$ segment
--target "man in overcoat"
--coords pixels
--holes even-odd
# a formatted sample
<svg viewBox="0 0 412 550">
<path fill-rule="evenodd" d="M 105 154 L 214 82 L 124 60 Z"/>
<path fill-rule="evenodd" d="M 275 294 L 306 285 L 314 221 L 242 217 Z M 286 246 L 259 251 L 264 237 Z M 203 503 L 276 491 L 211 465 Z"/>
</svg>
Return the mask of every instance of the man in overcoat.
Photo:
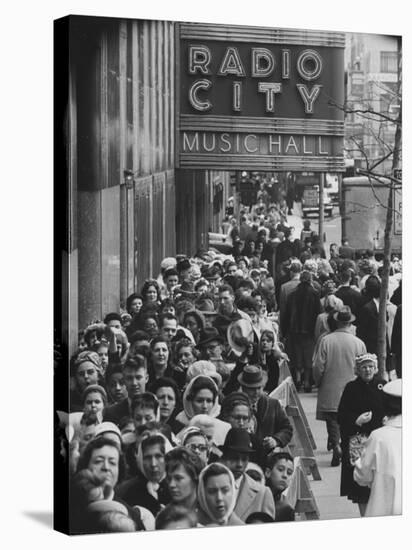
<svg viewBox="0 0 412 550">
<path fill-rule="evenodd" d="M 342 393 L 347 383 L 355 378 L 354 371 L 356 357 L 366 353 L 366 347 L 363 341 L 352 334 L 351 325 L 355 319 L 348 305 L 344 307 L 333 315 L 338 328 L 333 332 L 324 336 L 321 340 L 313 364 L 313 375 L 315 383 L 318 387 L 318 394 L 316 414 L 316 419 L 326 421 L 328 436 L 328 448 L 333 450 L 332 466 L 339 466 L 342 454 L 340 443 L 340 436 L 339 425 L 337 421 L 337 412 Z"/>
</svg>

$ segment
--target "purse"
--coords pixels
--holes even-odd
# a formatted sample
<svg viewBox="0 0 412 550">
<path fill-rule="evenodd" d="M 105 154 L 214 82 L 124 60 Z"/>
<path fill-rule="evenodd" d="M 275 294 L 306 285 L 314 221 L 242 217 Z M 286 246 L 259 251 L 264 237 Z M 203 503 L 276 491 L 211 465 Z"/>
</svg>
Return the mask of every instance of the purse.
<svg viewBox="0 0 412 550">
<path fill-rule="evenodd" d="M 362 456 L 364 449 L 366 440 L 368 439 L 368 435 L 361 433 L 359 433 L 354 435 L 349 438 L 349 460 L 351 465 L 354 465 L 356 460 Z"/>
</svg>

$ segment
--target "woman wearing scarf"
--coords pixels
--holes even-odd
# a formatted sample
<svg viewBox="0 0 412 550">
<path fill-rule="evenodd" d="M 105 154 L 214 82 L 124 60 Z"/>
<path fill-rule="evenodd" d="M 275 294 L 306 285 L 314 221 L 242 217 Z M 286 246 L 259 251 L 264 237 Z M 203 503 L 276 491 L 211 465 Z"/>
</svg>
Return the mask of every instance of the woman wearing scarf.
<svg viewBox="0 0 412 550">
<path fill-rule="evenodd" d="M 216 419 L 220 412 L 220 406 L 218 402 L 218 387 L 212 378 L 208 376 L 200 375 L 195 377 L 189 382 L 183 395 L 183 411 L 177 415 L 176 420 L 187 426 L 194 417 L 200 414 L 207 415 L 214 419 L 214 441 L 216 445 L 222 445 L 230 427 L 229 423 Z"/>
<path fill-rule="evenodd" d="M 142 439 L 138 446 L 136 462 L 140 474 L 124 483 L 118 487 L 116 492 L 117 496 L 131 506 L 142 506 L 147 508 L 154 516 L 160 511 L 161 507 L 170 501 L 170 497 L 166 481 L 165 462 L 165 456 L 172 448 L 171 444 L 167 438 L 159 432 L 154 435 L 150 435 Z"/>
<path fill-rule="evenodd" d="M 204 526 L 211 525 L 217 525 L 221 526 L 228 525 L 242 525 L 244 524 L 236 515 L 233 511 L 236 503 L 236 496 L 235 481 L 232 473 L 224 464 L 214 463 L 205 467 L 200 474 L 198 487 L 199 519 L 200 524 Z"/>
</svg>

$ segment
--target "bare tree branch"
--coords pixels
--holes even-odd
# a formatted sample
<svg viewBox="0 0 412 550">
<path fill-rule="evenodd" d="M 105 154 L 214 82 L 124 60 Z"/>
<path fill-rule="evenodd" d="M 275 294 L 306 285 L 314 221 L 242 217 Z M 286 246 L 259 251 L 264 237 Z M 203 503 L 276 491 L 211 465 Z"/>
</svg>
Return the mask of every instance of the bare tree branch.
<svg viewBox="0 0 412 550">
<path fill-rule="evenodd" d="M 377 111 L 371 108 L 360 109 L 356 109 L 348 107 L 346 101 L 344 104 L 340 104 L 333 100 L 334 99 L 329 99 L 328 104 L 335 107 L 341 109 L 344 113 L 349 114 L 357 114 L 363 118 L 371 120 L 377 122 L 380 120 L 384 120 L 389 122 L 395 125 L 398 124 L 402 125 L 399 117 L 393 118 L 383 113 Z M 370 114 L 372 116 L 366 116 Z"/>
</svg>

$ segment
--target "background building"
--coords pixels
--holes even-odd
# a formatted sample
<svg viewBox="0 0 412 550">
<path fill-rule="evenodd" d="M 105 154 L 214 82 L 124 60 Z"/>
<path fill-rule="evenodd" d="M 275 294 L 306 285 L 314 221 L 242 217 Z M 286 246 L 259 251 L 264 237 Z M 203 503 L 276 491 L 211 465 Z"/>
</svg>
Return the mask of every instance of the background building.
<svg viewBox="0 0 412 550">
<path fill-rule="evenodd" d="M 353 109 L 368 109 L 395 118 L 399 110 L 399 96 L 397 92 L 398 80 L 398 38 L 393 36 L 348 33 L 345 53 L 347 72 L 347 103 Z M 347 113 L 345 120 L 345 131 L 346 141 L 345 145 L 348 157 L 356 159 L 357 166 L 367 169 L 365 157 L 372 163 L 386 155 L 389 147 L 394 147 L 395 125 L 382 118 L 371 115 L 368 120 L 355 113 Z M 392 167 L 392 159 L 390 158 L 381 165 L 380 170 L 384 172 L 390 171 Z"/>
</svg>

